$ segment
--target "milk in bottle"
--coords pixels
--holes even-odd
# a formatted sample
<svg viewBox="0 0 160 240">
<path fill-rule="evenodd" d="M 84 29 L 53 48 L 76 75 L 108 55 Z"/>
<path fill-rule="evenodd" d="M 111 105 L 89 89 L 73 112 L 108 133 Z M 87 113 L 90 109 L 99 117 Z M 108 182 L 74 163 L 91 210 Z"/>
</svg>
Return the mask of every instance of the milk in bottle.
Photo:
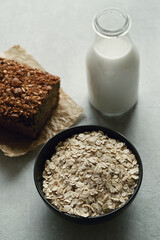
<svg viewBox="0 0 160 240">
<path fill-rule="evenodd" d="M 138 95 L 139 69 L 139 55 L 137 50 L 127 33 L 130 29 L 131 21 L 129 16 L 116 9 L 106 9 L 101 13 L 96 15 L 93 20 L 93 27 L 96 33 L 97 33 L 97 37 L 95 41 L 91 46 L 88 52 L 86 61 L 87 67 L 87 75 L 88 85 L 89 99 L 91 104 L 98 110 L 104 114 L 109 115 L 115 115 L 123 113 L 127 111 L 134 106 L 137 101 Z"/>
</svg>

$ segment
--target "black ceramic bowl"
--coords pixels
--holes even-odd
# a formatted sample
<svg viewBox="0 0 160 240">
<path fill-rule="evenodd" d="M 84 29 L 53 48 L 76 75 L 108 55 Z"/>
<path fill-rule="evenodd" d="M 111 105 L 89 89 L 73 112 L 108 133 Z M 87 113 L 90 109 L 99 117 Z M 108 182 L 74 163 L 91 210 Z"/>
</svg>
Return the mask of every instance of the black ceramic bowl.
<svg viewBox="0 0 160 240">
<path fill-rule="evenodd" d="M 71 128 L 70 128 L 59 133 L 50 139 L 42 148 L 35 162 L 34 171 L 34 179 L 36 187 L 41 197 L 48 207 L 54 212 L 75 222 L 88 223 L 96 223 L 100 222 L 105 221 L 119 214 L 129 206 L 134 199 L 137 194 L 140 187 L 142 181 L 143 171 L 141 159 L 137 151 L 133 145 L 123 136 L 117 132 L 107 128 L 99 126 L 87 125 L 83 126 L 79 126 Z M 42 183 L 43 181 L 42 174 L 44 170 L 45 163 L 47 159 L 51 159 L 52 156 L 55 152 L 55 148 L 57 144 L 61 141 L 63 141 L 67 138 L 72 136 L 74 134 L 81 133 L 85 131 L 99 131 L 97 130 L 101 130 L 111 138 L 118 140 L 125 143 L 135 156 L 137 160 L 139 167 L 139 177 L 137 185 L 134 192 L 128 200 L 119 208 L 109 213 L 102 215 L 94 217 L 86 217 L 88 218 L 68 214 L 63 212 L 58 209 L 53 205 L 46 199 L 42 190 Z"/>
</svg>

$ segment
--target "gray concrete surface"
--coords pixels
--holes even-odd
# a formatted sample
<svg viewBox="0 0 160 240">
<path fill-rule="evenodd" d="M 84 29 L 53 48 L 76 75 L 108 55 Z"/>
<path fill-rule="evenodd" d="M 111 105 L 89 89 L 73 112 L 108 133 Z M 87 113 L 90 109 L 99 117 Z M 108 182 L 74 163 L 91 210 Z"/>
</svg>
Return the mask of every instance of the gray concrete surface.
<svg viewBox="0 0 160 240">
<path fill-rule="evenodd" d="M 63 89 L 78 103 L 85 108 L 84 115 L 77 124 L 98 124 L 106 126 L 118 131 L 125 135 L 137 148 L 143 160 L 144 172 L 143 182 L 140 191 L 132 205 L 121 215 L 117 218 L 103 224 L 86 226 L 72 223 L 61 219 L 53 214 L 44 204 L 37 193 L 33 180 L 33 169 L 35 158 L 39 149 L 31 152 L 22 157 L 10 158 L 5 156 L 0 151 L 0 240 L 78 240 L 82 239 L 91 240 L 148 240 L 152 239 L 156 240 L 160 239 L 160 159 L 160 71 L 160 1 L 156 0 L 149 1 L 117 0 L 42 0 L 0 0 L 0 52 L 6 50 L 15 44 L 19 44 L 35 57 L 45 69 L 51 73 L 61 76 Z M 135 41 L 140 53 L 141 59 L 141 66 L 139 100 L 137 106 L 130 112 L 120 117 L 114 118 L 104 118 L 88 104 L 85 68 L 85 57 L 88 47 L 94 36 L 91 26 L 91 19 L 96 12 L 107 7 L 116 7 L 127 10 L 131 16 L 133 23 L 131 34 L 132 39 Z"/>
</svg>

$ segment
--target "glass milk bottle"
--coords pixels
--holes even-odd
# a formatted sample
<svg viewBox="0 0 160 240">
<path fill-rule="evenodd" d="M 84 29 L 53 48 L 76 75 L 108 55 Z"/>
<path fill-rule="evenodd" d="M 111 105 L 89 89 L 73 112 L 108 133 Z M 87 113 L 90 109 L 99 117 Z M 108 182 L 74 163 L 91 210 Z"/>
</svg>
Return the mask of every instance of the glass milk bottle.
<svg viewBox="0 0 160 240">
<path fill-rule="evenodd" d="M 121 114 L 127 111 L 133 107 L 137 101 L 138 93 L 139 71 L 139 55 L 137 50 L 135 46 L 131 40 L 128 34 L 131 26 L 131 21 L 130 17 L 126 14 L 117 9 L 106 9 L 94 17 L 92 22 L 94 31 L 97 35 L 96 39 L 90 48 L 88 52 L 86 61 L 89 98 L 91 105 L 102 113 L 106 115 L 116 115 Z"/>
</svg>

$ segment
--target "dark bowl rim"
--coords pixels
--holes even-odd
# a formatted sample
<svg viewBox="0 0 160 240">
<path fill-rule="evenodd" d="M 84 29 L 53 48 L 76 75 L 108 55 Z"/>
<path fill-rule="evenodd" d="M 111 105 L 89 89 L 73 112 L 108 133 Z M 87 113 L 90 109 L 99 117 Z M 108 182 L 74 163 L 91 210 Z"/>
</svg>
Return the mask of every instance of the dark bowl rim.
<svg viewBox="0 0 160 240">
<path fill-rule="evenodd" d="M 37 190 L 43 201 L 52 209 L 58 213 L 59 213 L 74 220 L 81 220 L 86 222 L 87 220 L 91 220 L 95 221 L 100 219 L 103 218 L 108 218 L 112 216 L 117 214 L 120 210 L 122 210 L 128 206 L 130 204 L 137 194 L 139 190 L 142 183 L 143 175 L 143 167 L 141 158 L 137 150 L 133 144 L 122 134 L 117 131 L 114 130 L 100 125 L 77 125 L 79 126 L 74 126 L 61 131 L 49 139 L 40 149 L 35 161 L 34 168 L 34 182 Z M 87 131 L 91 131 L 92 130 L 87 130 L 87 128 L 93 128 L 93 132 L 96 128 L 98 129 L 94 131 L 102 130 L 100 131 L 110 132 L 117 135 L 119 137 L 123 139 L 125 141 L 119 140 L 123 142 L 127 145 L 127 148 L 129 143 L 129 150 L 131 145 L 132 149 L 132 153 L 135 155 L 136 153 L 136 159 L 139 166 L 139 176 L 136 188 L 135 188 L 134 192 L 128 200 L 122 205 L 118 208 L 106 214 L 98 215 L 100 216 L 89 217 L 85 217 L 74 215 L 72 215 L 66 212 L 60 211 L 57 207 L 52 204 L 45 198 L 43 193 L 42 192 L 39 188 L 36 177 L 36 168 L 39 160 L 40 154 L 46 149 L 50 142 L 51 142 L 56 138 L 64 134 L 69 131 L 80 130 L 81 128 L 85 128 L 86 129 L 81 132 Z M 77 133 L 76 132 L 74 133 L 73 131 L 73 135 Z"/>
</svg>

